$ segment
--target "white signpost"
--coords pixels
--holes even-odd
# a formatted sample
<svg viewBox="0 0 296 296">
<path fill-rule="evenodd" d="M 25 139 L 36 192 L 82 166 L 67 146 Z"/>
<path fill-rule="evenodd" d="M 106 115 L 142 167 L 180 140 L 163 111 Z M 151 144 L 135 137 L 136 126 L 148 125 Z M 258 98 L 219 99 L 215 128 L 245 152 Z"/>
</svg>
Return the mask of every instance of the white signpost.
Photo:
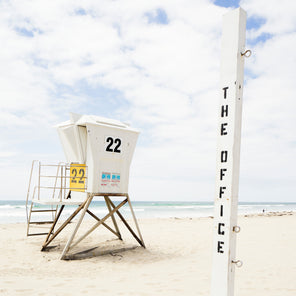
<svg viewBox="0 0 296 296">
<path fill-rule="evenodd" d="M 239 8 L 227 13 L 223 18 L 222 48 L 221 65 L 221 76 L 219 118 L 217 158 L 215 199 L 214 216 L 213 262 L 211 296 L 232 296 L 234 292 L 234 276 L 235 266 L 241 266 L 243 262 L 236 260 L 236 234 L 240 229 L 237 225 L 237 210 L 239 178 L 240 147 L 241 137 L 241 127 L 242 105 L 244 66 L 244 56 L 251 51 L 245 51 L 246 12 L 243 9 Z"/>
</svg>

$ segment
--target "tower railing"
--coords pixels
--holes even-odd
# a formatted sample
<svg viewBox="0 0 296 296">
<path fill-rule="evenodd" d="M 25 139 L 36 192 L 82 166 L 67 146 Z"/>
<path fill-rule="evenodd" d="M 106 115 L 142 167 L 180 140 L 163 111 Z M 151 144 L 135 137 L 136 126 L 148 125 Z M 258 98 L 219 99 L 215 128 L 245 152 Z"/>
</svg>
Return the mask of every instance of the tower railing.
<svg viewBox="0 0 296 296">
<path fill-rule="evenodd" d="M 32 163 L 26 200 L 27 235 L 35 235 L 48 234 L 46 233 L 42 233 L 30 234 L 29 231 L 31 225 L 49 224 L 53 223 L 57 213 L 58 208 L 63 202 L 71 200 L 71 191 L 78 191 L 82 192 L 86 190 L 87 169 L 84 165 L 83 188 L 74 186 L 77 182 L 76 175 L 71 175 L 71 170 L 75 164 L 70 164 L 62 162 L 55 164 L 43 164 L 38 160 L 34 160 Z M 51 220 L 46 220 L 40 216 L 47 212 L 51 214 Z M 39 217 L 38 221 L 32 221 L 32 213 L 39 213 Z"/>
</svg>

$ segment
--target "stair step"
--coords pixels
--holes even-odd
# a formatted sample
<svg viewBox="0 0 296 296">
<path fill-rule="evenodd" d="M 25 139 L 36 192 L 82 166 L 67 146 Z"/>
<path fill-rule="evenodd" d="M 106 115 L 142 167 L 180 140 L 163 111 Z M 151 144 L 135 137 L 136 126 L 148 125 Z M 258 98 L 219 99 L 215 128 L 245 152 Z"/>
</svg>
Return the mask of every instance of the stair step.
<svg viewBox="0 0 296 296">
<path fill-rule="evenodd" d="M 36 221 L 34 222 L 29 222 L 29 224 L 51 224 L 55 221 Z"/>
<path fill-rule="evenodd" d="M 34 233 L 26 235 L 28 236 L 33 236 L 42 235 L 46 235 L 49 233 L 47 232 L 45 233 Z"/>
<path fill-rule="evenodd" d="M 30 212 L 56 212 L 56 210 L 52 210 L 46 209 L 48 210 L 33 210 Z"/>
</svg>

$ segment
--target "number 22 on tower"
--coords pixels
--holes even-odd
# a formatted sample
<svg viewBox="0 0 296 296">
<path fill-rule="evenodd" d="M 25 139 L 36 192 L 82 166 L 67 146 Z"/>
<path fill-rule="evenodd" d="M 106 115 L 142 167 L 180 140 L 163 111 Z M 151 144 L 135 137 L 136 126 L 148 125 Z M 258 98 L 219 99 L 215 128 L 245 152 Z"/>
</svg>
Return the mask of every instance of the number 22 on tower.
<svg viewBox="0 0 296 296">
<path fill-rule="evenodd" d="M 74 191 L 78 191 L 83 192 L 85 191 L 85 178 L 86 180 L 85 173 L 86 168 L 85 164 L 71 164 L 70 169 L 70 189 Z"/>
<path fill-rule="evenodd" d="M 117 138 L 109 136 L 105 138 L 105 151 L 108 152 L 120 153 L 122 152 L 121 149 L 122 140 L 119 138 Z"/>
</svg>

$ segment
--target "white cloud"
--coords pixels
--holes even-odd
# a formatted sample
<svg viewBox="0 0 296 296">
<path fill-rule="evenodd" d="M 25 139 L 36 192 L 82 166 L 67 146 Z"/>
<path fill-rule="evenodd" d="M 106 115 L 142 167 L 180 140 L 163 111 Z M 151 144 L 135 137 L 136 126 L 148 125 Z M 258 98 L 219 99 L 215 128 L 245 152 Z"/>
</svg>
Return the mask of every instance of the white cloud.
<svg viewBox="0 0 296 296">
<path fill-rule="evenodd" d="M 294 129 L 296 125 L 296 118 L 294 112 L 296 105 L 295 99 L 296 87 L 294 79 L 295 73 L 296 55 L 291 49 L 296 46 L 296 39 L 295 4 L 289 1 L 280 2 L 272 1 L 243 1 L 243 6 L 247 9 L 249 17 L 262 18 L 264 24 L 258 29 L 253 29 L 250 37 L 259 38 L 259 42 L 252 47 L 253 55 L 247 62 L 248 69 L 254 77 L 248 79 L 245 93 L 244 120 L 244 137 L 242 149 L 242 158 L 246 165 L 242 169 L 242 179 L 244 175 L 254 187 L 258 196 L 260 191 L 268 193 L 270 199 L 279 200 L 293 200 L 295 188 L 295 170 L 296 160 L 295 156 L 296 148 L 296 139 Z M 260 37 L 269 34 L 270 38 L 265 41 L 260 41 Z M 261 181 L 262 186 L 258 185 Z"/>
<path fill-rule="evenodd" d="M 296 5 L 295 1 L 284 0 L 280 1 L 274 0 L 243 0 L 240 5 L 248 12 L 248 16 L 263 19 L 264 23 L 258 31 L 261 33 L 263 32 L 273 34 L 283 34 L 291 32 L 295 32 L 296 26 L 296 21 L 295 17 Z"/>
<path fill-rule="evenodd" d="M 1 132 L 0 156 L 12 167 L 5 176 L 6 184 L 12 184 L 17 179 L 25 185 L 25 174 L 19 173 L 13 178 L 14 167 L 18 170 L 29 170 L 31 159 L 39 158 L 59 161 L 62 156 L 61 148 L 52 125 L 67 119 L 69 111 L 91 113 L 104 116 L 109 114 L 142 129 L 142 133 L 133 163 L 131 189 L 136 199 L 180 199 L 213 200 L 216 137 L 219 91 L 220 40 L 222 16 L 227 10 L 206 0 L 127 1 L 63 1 L 8 1 L 0 4 L 0 42 L 5 45 L 0 48 L 0 104 L 1 125 L 6 129 Z M 273 167 L 281 176 L 281 180 L 294 178 L 295 174 L 291 168 L 295 161 L 293 154 L 295 146 L 295 137 L 290 128 L 295 125 L 294 80 L 295 48 L 295 24 L 292 6 L 284 11 L 287 18 L 277 15 L 274 8 L 259 10 L 256 5 L 257 1 L 245 1 L 243 5 L 251 16 L 266 19 L 266 23 L 259 29 L 252 29 L 248 36 L 257 37 L 264 33 L 272 34 L 272 38 L 253 47 L 254 55 L 245 63 L 252 76 L 246 78 L 242 150 L 242 177 L 254 184 L 264 176 L 265 180 L 273 177 Z M 147 14 L 156 17 L 158 8 L 166 13 L 168 24 L 151 23 Z M 253 193 L 256 199 L 280 199 L 270 190 L 263 194 L 258 191 Z M 106 104 L 102 101 L 107 94 L 102 88 L 115 90 L 119 95 Z M 16 199 L 27 190 L 20 186 Z M 244 200 L 254 198 L 240 191 Z M 14 155 L 9 156 L 6 151 L 15 151 Z M 91 94 L 90 89 L 99 90 Z"/>
</svg>

